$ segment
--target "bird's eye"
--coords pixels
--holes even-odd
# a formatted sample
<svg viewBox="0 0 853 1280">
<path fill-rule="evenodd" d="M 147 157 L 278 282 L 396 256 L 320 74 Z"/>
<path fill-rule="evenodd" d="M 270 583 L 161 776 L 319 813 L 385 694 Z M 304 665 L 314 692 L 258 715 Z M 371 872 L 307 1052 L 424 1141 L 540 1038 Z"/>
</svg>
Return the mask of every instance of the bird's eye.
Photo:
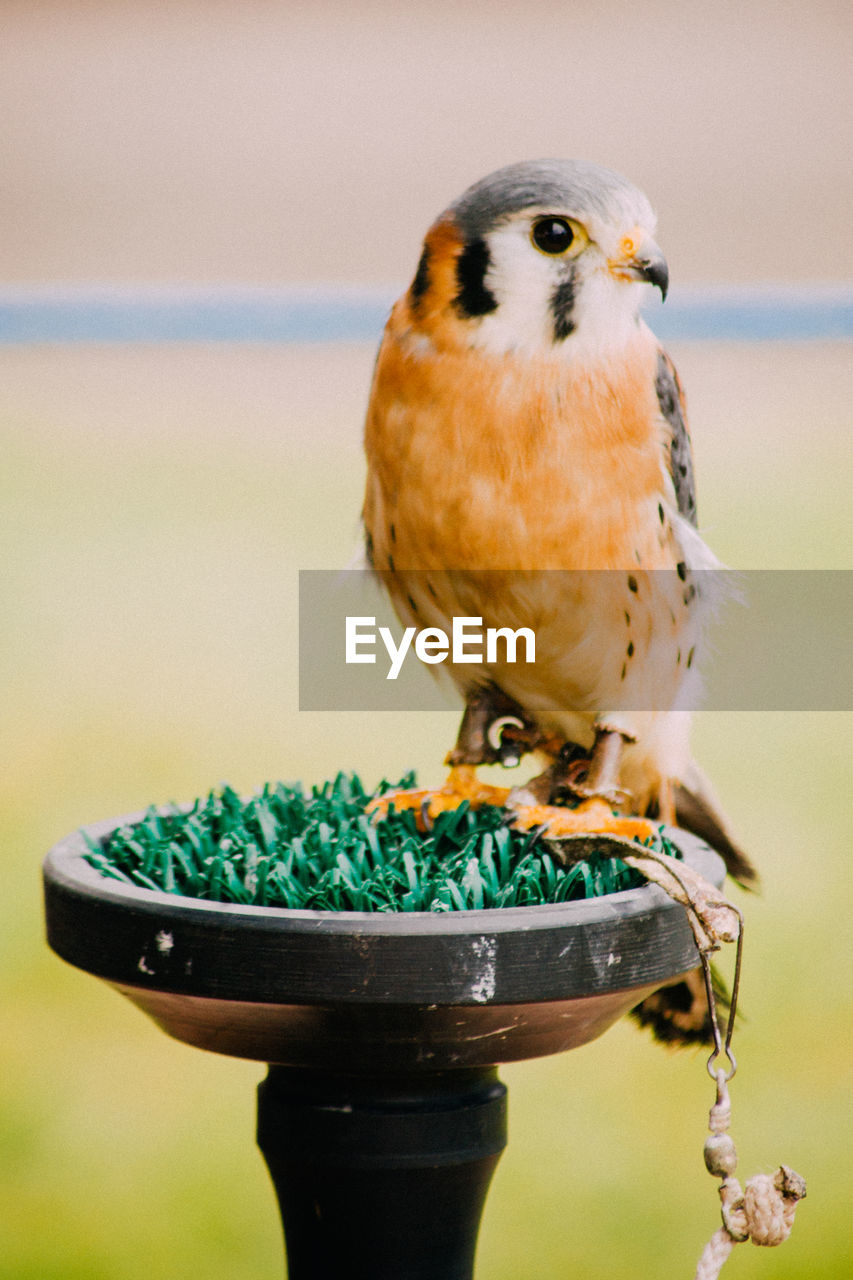
<svg viewBox="0 0 853 1280">
<path fill-rule="evenodd" d="M 575 258 L 590 244 L 590 238 L 584 226 L 570 218 L 554 215 L 542 215 L 533 221 L 530 234 L 533 245 L 541 252 L 549 256 Z"/>
<path fill-rule="evenodd" d="M 535 221 L 532 226 L 531 237 L 534 245 L 543 253 L 554 256 L 566 253 L 572 246 L 575 239 L 575 229 L 567 219 L 558 217 L 546 216 Z"/>
</svg>

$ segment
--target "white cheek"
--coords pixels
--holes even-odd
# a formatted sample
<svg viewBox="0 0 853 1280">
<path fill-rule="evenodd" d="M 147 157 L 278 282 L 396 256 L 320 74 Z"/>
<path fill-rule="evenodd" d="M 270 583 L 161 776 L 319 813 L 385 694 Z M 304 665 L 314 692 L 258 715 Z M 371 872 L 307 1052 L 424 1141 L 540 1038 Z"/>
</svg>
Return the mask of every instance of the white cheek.
<svg viewBox="0 0 853 1280">
<path fill-rule="evenodd" d="M 565 340 L 555 340 L 551 298 L 559 283 L 566 278 L 566 265 L 535 250 L 525 229 L 516 224 L 495 230 L 489 237 L 491 263 L 485 283 L 498 301 L 498 309 L 480 318 L 472 328 L 472 345 L 497 356 L 509 353 L 558 356 L 572 361 L 594 359 L 628 342 L 637 333 L 637 316 L 643 286 L 613 278 L 603 263 L 589 270 L 589 264 L 579 263 L 576 297 L 572 317 L 575 329 Z"/>
<path fill-rule="evenodd" d="M 514 225 L 492 231 L 489 237 L 491 263 L 485 282 L 499 303 L 496 310 L 484 316 L 477 322 L 472 341 L 475 346 L 495 354 L 517 351 L 539 353 L 553 342 L 553 321 L 548 300 L 559 281 L 554 269 L 554 262 L 533 248 L 526 231 Z"/>
<path fill-rule="evenodd" d="M 616 348 L 622 347 L 637 337 L 639 321 L 639 307 L 644 287 L 641 283 L 616 279 L 605 267 L 591 273 L 578 290 L 573 315 L 575 330 L 569 337 L 553 347 L 555 353 L 563 352 L 567 360 L 593 360 L 605 354 L 611 356 Z"/>
</svg>

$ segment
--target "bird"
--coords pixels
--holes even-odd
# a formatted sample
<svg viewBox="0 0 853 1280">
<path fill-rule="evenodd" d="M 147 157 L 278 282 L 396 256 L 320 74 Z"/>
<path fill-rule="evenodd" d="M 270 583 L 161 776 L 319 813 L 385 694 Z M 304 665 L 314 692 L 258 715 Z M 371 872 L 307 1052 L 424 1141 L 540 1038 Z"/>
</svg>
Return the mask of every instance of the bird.
<svg viewBox="0 0 853 1280">
<path fill-rule="evenodd" d="M 495 628 L 529 628 L 535 636 L 535 662 L 514 661 L 508 645 L 482 660 L 444 663 L 466 706 L 443 788 L 387 795 L 378 807 L 416 807 L 423 820 L 462 802 L 506 804 L 518 826 L 539 827 L 556 840 L 581 831 L 645 838 L 663 822 L 693 830 L 719 851 L 732 877 L 749 887 L 757 877 L 689 747 L 690 714 L 700 693 L 697 653 L 701 647 L 720 564 L 698 530 L 695 483 L 685 395 L 673 362 L 640 314 L 650 286 L 666 298 L 670 278 L 649 199 L 625 177 L 587 160 L 546 159 L 509 164 L 476 182 L 442 212 L 427 231 L 413 279 L 391 311 L 377 356 L 364 429 L 367 476 L 363 509 L 365 554 L 403 622 L 418 629 L 444 628 L 461 615 Z M 706 1039 L 709 1027 L 695 1011 L 698 985 L 656 994 L 638 1014 L 662 1040 Z M 530 751 L 542 761 L 542 771 L 518 788 L 497 788 L 478 780 L 477 766 L 498 763 L 513 767 Z"/>
</svg>

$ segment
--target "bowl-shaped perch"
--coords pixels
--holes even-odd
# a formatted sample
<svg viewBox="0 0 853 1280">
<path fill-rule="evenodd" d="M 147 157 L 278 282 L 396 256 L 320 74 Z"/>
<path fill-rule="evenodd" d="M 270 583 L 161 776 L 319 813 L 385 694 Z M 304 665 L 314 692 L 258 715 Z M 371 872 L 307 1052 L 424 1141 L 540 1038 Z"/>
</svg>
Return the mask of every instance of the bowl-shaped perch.
<svg viewBox="0 0 853 1280">
<path fill-rule="evenodd" d="M 694 968 L 699 961 L 685 911 L 652 884 L 598 898 L 551 905 L 441 913 L 369 913 L 312 911 L 222 904 L 141 889 L 103 876 L 86 861 L 86 844 L 78 832 L 55 846 L 44 863 L 49 944 L 67 961 L 110 982 L 178 1040 L 221 1053 L 306 1068 L 391 1071 L 476 1066 L 534 1057 L 570 1049 L 594 1039 L 650 992 Z M 669 833 L 688 863 L 718 885 L 725 874 L 720 859 L 692 835 L 680 831 Z M 89 826 L 89 838 L 101 840 L 133 817 Z"/>
<path fill-rule="evenodd" d="M 86 859 L 87 844 L 78 832 L 56 846 L 44 862 L 48 941 L 64 959 L 110 982 L 170 1034 L 197 1047 L 273 1063 L 259 1088 L 258 1139 L 277 1192 L 292 1280 L 472 1280 L 478 1226 L 492 1174 L 506 1142 L 506 1093 L 493 1064 L 571 1049 L 596 1037 L 648 993 L 695 967 L 698 957 L 685 911 L 654 885 L 557 905 L 452 912 L 377 914 L 299 910 L 214 903 L 138 888 L 101 875 Z M 692 836 L 673 832 L 687 862 L 719 884 L 724 874 L 721 860 Z M 131 818 L 91 826 L 89 838 L 100 841 Z"/>
</svg>

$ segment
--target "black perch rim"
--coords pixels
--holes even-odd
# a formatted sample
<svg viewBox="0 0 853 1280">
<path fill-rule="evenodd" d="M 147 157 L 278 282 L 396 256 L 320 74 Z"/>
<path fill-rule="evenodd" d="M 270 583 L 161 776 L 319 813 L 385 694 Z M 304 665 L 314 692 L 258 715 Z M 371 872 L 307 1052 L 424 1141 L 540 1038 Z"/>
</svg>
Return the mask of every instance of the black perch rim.
<svg viewBox="0 0 853 1280">
<path fill-rule="evenodd" d="M 143 889 L 104 877 L 86 861 L 86 843 L 78 831 L 59 843 L 45 858 L 44 878 L 48 942 L 64 960 L 110 982 L 180 1040 L 219 1052 L 301 1067 L 371 1071 L 480 1066 L 561 1051 L 593 1039 L 650 992 L 696 967 L 699 959 L 685 910 L 652 885 L 577 902 L 478 911 L 375 913 L 314 911 L 215 903 Z M 689 864 L 714 883 L 722 884 L 725 869 L 718 856 L 694 836 L 675 829 L 667 833 Z M 88 837 L 97 841 L 136 819 L 135 815 L 88 826 Z"/>
</svg>

